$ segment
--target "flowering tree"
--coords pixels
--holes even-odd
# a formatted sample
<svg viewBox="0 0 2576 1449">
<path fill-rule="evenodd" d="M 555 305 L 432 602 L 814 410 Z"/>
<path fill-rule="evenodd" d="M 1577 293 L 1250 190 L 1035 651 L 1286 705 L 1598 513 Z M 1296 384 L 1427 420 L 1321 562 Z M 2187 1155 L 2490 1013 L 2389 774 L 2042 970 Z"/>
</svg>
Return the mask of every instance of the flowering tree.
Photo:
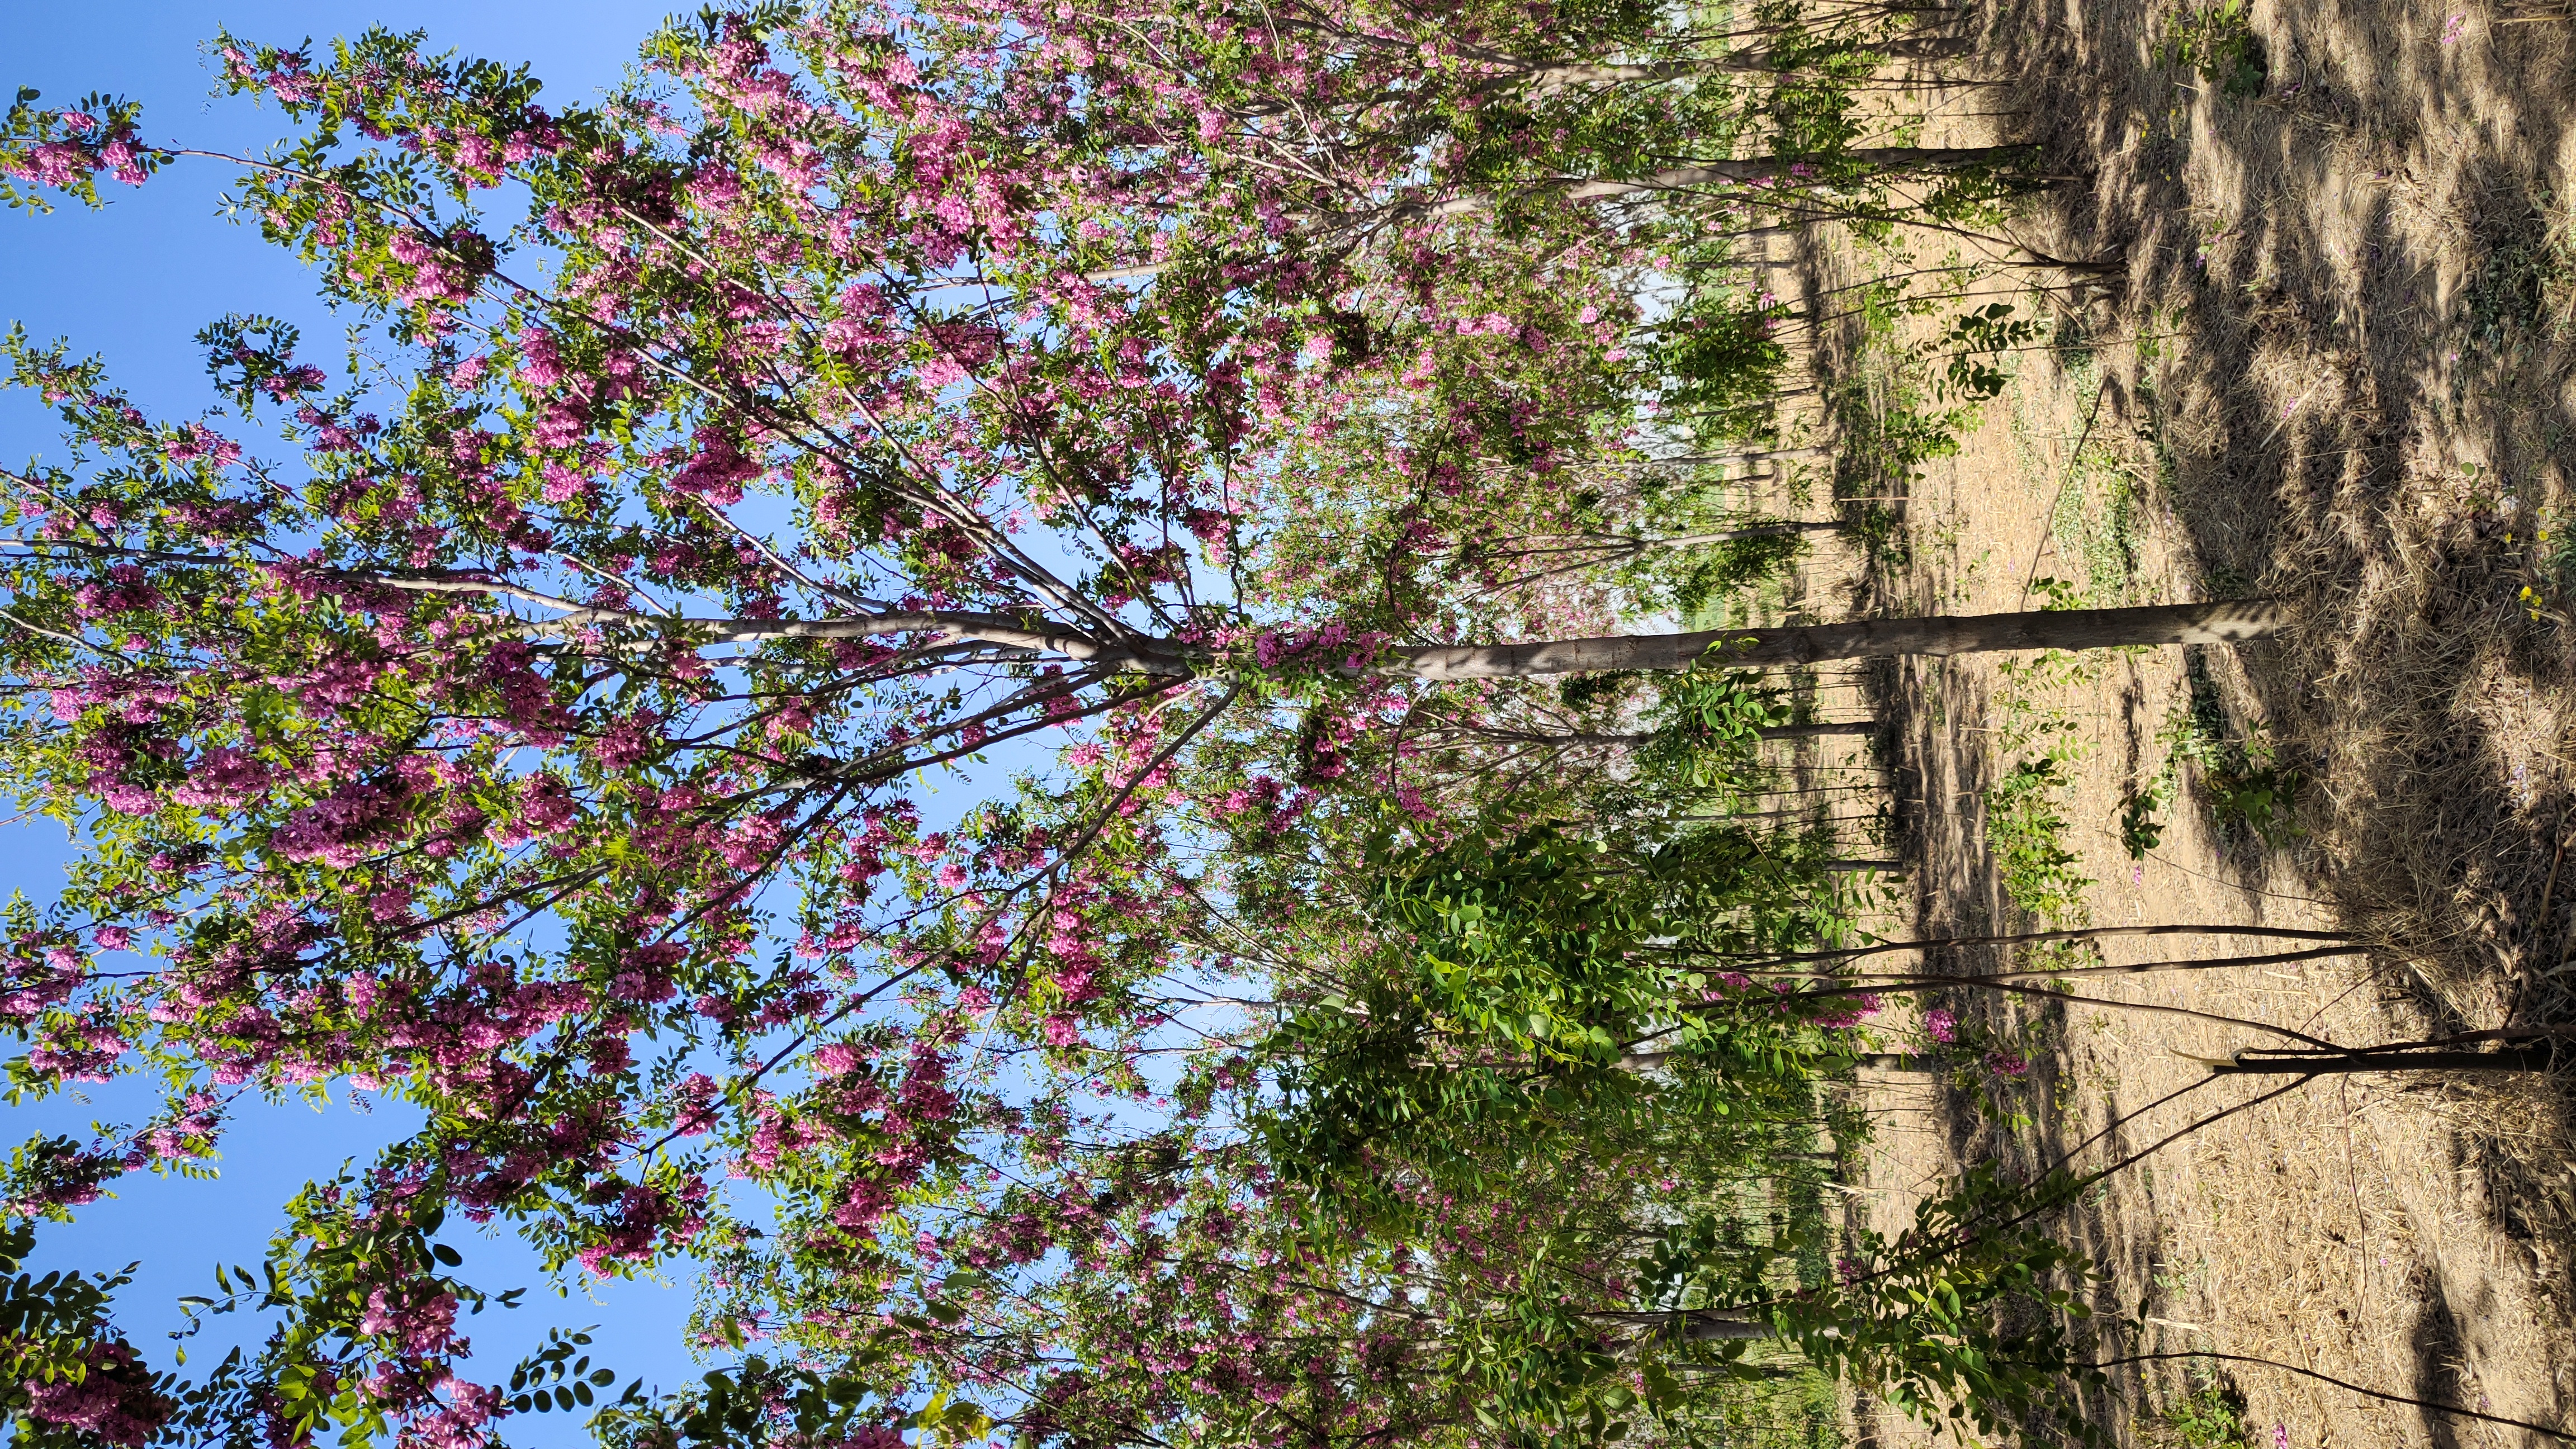
<svg viewBox="0 0 2576 1449">
<path fill-rule="evenodd" d="M 430 1446 L 482 1443 L 508 1414 L 590 1402 L 607 1383 L 562 1339 L 488 1383 L 467 1378 L 460 1316 L 501 1300 L 459 1277 L 449 1218 L 520 1231 L 558 1272 L 622 1276 L 684 1251 L 729 1267 L 700 1325 L 714 1345 L 788 1332 L 756 1305 L 794 1303 L 841 1358 L 764 1360 L 669 1405 L 629 1392 L 607 1426 L 645 1439 L 984 1433 L 990 1416 L 933 1390 L 1018 1383 L 1020 1423 L 1069 1422 L 1031 1366 L 1166 1352 L 1214 1310 L 1172 1307 L 1149 1342 L 1022 1326 L 1023 1357 L 938 1360 L 922 1327 L 1014 1287 L 947 1269 L 1155 1253 L 1178 1212 L 1217 1254 L 1299 1253 L 1287 1222 L 1239 1231 L 1267 1169 L 1208 1115 L 1226 1091 L 1262 1091 L 1224 1039 L 1192 1069 L 1163 1069 L 1178 978 L 1240 976 L 1243 960 L 1192 936 L 1192 850 L 1286 853 L 1353 840 L 1368 811 L 1431 823 L 1403 731 L 1428 699 L 1472 710 L 1524 678 L 1903 651 L 2239 637 L 2271 615 L 2209 607 L 1671 635 L 1609 636 L 1621 596 L 1595 577 L 1511 582 L 1497 606 L 1459 539 L 1568 523 L 1550 461 L 1627 435 L 1630 258 L 1581 198 L 1430 216 L 1410 243 L 1356 252 L 1278 219 L 1183 135 L 1043 144 L 1044 97 L 1080 95 L 1077 26 L 1046 46 L 961 8 L 935 46 L 874 12 L 722 16 L 654 39 L 645 80 L 597 109 L 547 110 L 528 75 L 374 32 L 327 55 L 221 40 L 227 83 L 278 102 L 300 132 L 257 159 L 145 145 L 131 106 L 13 107 L 0 146 L 14 201 L 79 198 L 187 156 L 238 164 L 243 209 L 382 334 L 335 379 L 273 318 L 225 316 L 200 334 L 223 408 L 191 419 L 147 416 L 95 361 L 12 334 L 10 376 L 57 406 L 77 446 L 69 465 L 7 470 L 0 667 L 14 702 L 0 744 L 12 790 L 74 831 L 81 859 L 58 902 L 9 910 L 0 1009 L 31 1048 L 10 1069 L 22 1094 L 137 1073 L 167 1084 L 162 1110 L 95 1140 L 32 1143 L 11 1165 L 12 1216 L 64 1217 L 131 1171 L 203 1158 L 243 1095 L 328 1083 L 409 1100 L 430 1124 L 367 1167 L 290 1203 L 264 1275 L 228 1304 L 277 1316 L 264 1347 L 193 1384 L 148 1377 L 103 1326 L 56 1367 L 91 1390 L 20 1396 L 35 1429 L 137 1444 L 156 1431 L 302 1442 L 328 1425 Z M 912 794 L 923 773 L 1060 745 L 1051 771 L 942 820 Z M 1380 1334 L 1355 1283 L 1394 1271 L 1359 1251 L 1316 1269 L 1347 1346 Z M 1048 1292 L 1107 1294 L 1064 1323 L 1102 1334 L 1132 1300 L 1068 1276 Z M 1335 1390 L 1359 1433 L 1396 1429 L 1391 1400 Z M 721 1186 L 738 1175 L 784 1204 L 764 1229 Z M 1304 1331 L 1285 1321 L 1259 1351 L 1291 1365 Z M 1296 884 L 1257 870 L 1216 878 L 1228 892 Z M 1141 287 L 1100 275 L 1139 258 L 1160 270 Z"/>
<path fill-rule="evenodd" d="M 1936 214 L 1972 208 L 2025 153 L 2015 148 L 1953 149 L 1870 145 L 1856 91 L 1892 52 L 1924 53 L 1917 11 L 1783 0 L 1720 30 L 1685 12 L 1625 3 L 1524 7 L 1472 3 L 1429 11 L 1397 5 L 959 5 L 933 11 L 924 43 L 934 50 L 1009 51 L 1016 65 L 1011 115 L 1032 154 L 1071 146 L 1126 174 L 1134 197 L 1201 197 L 1218 186 L 1245 227 L 1245 251 L 1295 245 L 1310 264 L 1327 269 L 1382 245 L 1420 244 L 1426 220 L 1497 211 L 1529 220 L 1561 204 L 1670 203 L 1678 235 L 1697 234 L 1708 215 L 1884 214 L 1893 183 L 1951 178 L 1922 201 Z M 1110 262 L 1129 273 L 1160 270 L 1171 255 L 1159 249 Z"/>
</svg>

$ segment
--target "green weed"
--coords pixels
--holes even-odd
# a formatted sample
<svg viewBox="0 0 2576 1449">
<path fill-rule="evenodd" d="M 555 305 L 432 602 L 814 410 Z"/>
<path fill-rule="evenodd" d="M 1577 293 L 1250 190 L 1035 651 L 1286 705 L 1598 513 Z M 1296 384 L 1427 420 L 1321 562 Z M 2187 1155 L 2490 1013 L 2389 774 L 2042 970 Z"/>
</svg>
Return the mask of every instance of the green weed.
<svg viewBox="0 0 2576 1449">
<path fill-rule="evenodd" d="M 2012 302 L 1996 302 L 1957 317 L 1933 345 L 1932 357 L 1945 363 L 1939 390 L 1942 396 L 1973 403 L 1991 399 L 2002 391 L 2010 376 L 1992 358 L 2023 347 L 2041 334 L 2043 325 L 2037 320 L 2015 317 Z"/>
<path fill-rule="evenodd" d="M 2036 596 L 2041 611 L 2074 611 L 2088 608 L 2088 603 L 2080 589 L 2072 583 L 2048 575 L 2031 580 L 2030 592 Z"/>
<path fill-rule="evenodd" d="M 2063 314 L 2058 317 L 2049 335 L 2049 344 L 2061 370 L 2074 380 L 2079 389 L 2099 379 L 2099 361 L 2096 340 L 2089 325 L 2081 315 Z"/>
<path fill-rule="evenodd" d="M 2476 228 L 2486 251 L 2477 269 L 2466 278 L 2463 297 L 2470 329 L 2476 340 L 2491 349 L 2501 348 L 2517 331 L 2562 336 L 2576 320 L 2576 235 L 2551 221 L 2544 196 L 2528 210 Z"/>
<path fill-rule="evenodd" d="M 2052 539 L 2060 559 L 2083 566 L 2090 595 L 2096 600 L 2114 604 L 2129 597 L 2139 554 L 2140 503 L 2135 479 L 2105 454 L 2089 449 L 2075 460 L 2072 475 L 2058 496 L 2050 520 Z"/>
<path fill-rule="evenodd" d="M 2075 869 L 2078 857 L 2065 846 L 2067 823 L 2057 794 L 2065 782 L 2055 752 L 2019 762 L 1985 792 L 1988 844 L 1998 863 L 1998 876 L 2014 902 L 2058 928 L 2080 923 L 2087 918 L 2081 893 L 2094 882 Z"/>
<path fill-rule="evenodd" d="M 2103 377 L 2099 358 L 2079 319 L 2060 320 L 2048 341 L 2069 395 L 2079 399 L 2078 414 L 2086 419 L 2073 457 L 2060 464 L 2042 443 L 2056 440 L 2061 421 L 2050 398 L 2025 395 L 2011 418 L 2021 470 L 2035 489 L 2047 492 L 2048 559 L 2058 568 L 2076 576 L 2071 581 L 2093 604 L 2112 605 L 2132 600 L 2141 550 L 2145 486 L 2125 456 L 2113 429 L 2099 427 Z"/>
<path fill-rule="evenodd" d="M 2159 813 L 2170 802 L 2156 786 L 2164 781 L 2161 777 L 2144 788 L 2132 792 L 2125 798 L 2119 821 L 2119 835 L 2128 855 L 2134 860 L 2141 860 L 2159 845 L 2163 828 Z"/>
<path fill-rule="evenodd" d="M 1998 754 L 2007 756 L 2022 753 L 2037 742 L 2073 732 L 2077 725 L 2061 708 L 2041 703 L 2041 696 L 2054 691 L 2097 684 L 2115 656 L 2114 650 L 2071 651 L 2045 650 L 2027 656 L 2003 658 L 1994 666 L 1999 683 L 1991 704 L 1998 721 Z M 2091 607 L 2080 591 L 2062 581 L 2043 577 L 2032 582 L 2032 591 L 2039 596 L 2042 610 Z M 2048 750 L 2064 764 L 2072 764 L 2085 749 L 2072 741 L 2061 741 Z"/>
<path fill-rule="evenodd" d="M 2007 894 L 2022 907 L 2058 926 L 2081 924 L 2087 917 L 2080 895 L 2093 881 L 2073 869 L 2077 857 L 2065 845 L 2066 824 L 2059 798 L 2069 767 L 2090 752 L 2074 735 L 2078 724 L 2061 710 L 2040 702 L 2044 694 L 2097 677 L 2104 664 L 2098 656 L 2043 650 L 2034 656 L 1999 661 L 1991 714 L 1997 722 L 1996 758 L 2023 757 L 1985 792 L 1988 843 Z M 2045 577 L 2032 583 L 2045 608 L 2085 607 L 2081 593 L 2062 581 Z"/>
<path fill-rule="evenodd" d="M 1675 609 L 1686 617 L 1696 617 L 1718 596 L 1734 593 L 1756 583 L 1781 577 L 1808 548 L 1805 537 L 1785 534 L 1735 540 L 1693 552 L 1697 555 L 1686 563 L 1670 589 Z"/>
<path fill-rule="evenodd" d="M 1973 409 L 1940 407 L 1933 396 L 1925 354 L 1896 345 L 1903 320 L 1924 308 L 1898 285 L 1882 283 L 1863 289 L 1857 309 L 1862 331 L 1851 366 L 1839 381 L 1831 403 L 1842 444 L 1835 464 L 1835 495 L 1842 500 L 1866 501 L 1856 536 L 1880 562 L 1902 565 L 1906 541 L 1883 502 L 1907 494 L 1927 461 L 1955 454 Z"/>
<path fill-rule="evenodd" d="M 2244 829 L 2258 836 L 2268 845 L 2278 847 L 2306 833 L 2288 818 L 2305 779 L 2301 772 L 2273 761 L 2268 744 L 2254 742 L 2230 742 L 2215 759 L 2203 763 L 2202 785 L 2210 794 L 2214 817 L 2223 829 Z"/>
<path fill-rule="evenodd" d="M 1927 1005 L 1923 1020 L 1927 1056 L 1939 1063 L 1951 1087 L 1969 1099 L 1981 1117 L 2014 1132 L 2026 1131 L 2035 1124 L 2029 1108 L 2040 1099 L 2027 1089 L 2027 1074 L 2032 1064 L 2049 1054 L 2057 1035 L 2045 1019 L 1992 1020 L 1945 1005 Z M 2062 990 L 2072 985 L 2062 979 L 2053 984 Z"/>
<path fill-rule="evenodd" d="M 2252 1434 L 2243 1417 L 2245 1402 L 2241 1393 L 2230 1384 L 2212 1382 L 2193 1390 L 2168 1407 L 2162 1417 L 2171 1442 L 2185 1449 L 2256 1449 Z"/>
<path fill-rule="evenodd" d="M 2168 30 L 2156 53 L 2159 63 L 2190 68 L 2231 96 L 2252 97 L 2262 93 L 2269 75 L 2261 41 L 2252 30 L 2247 0 L 2219 0 L 2218 4 L 2185 12 Z"/>
<path fill-rule="evenodd" d="M 2191 691 L 2158 732 L 2167 755 L 2159 771 L 2125 798 L 2119 832 L 2133 860 L 2157 846 L 2163 826 L 2158 814 L 2181 796 L 2183 766 L 2193 767 L 2215 822 L 2223 833 L 2254 836 L 2276 849 L 2306 834 L 2292 817 L 2306 776 L 2294 764 L 2286 762 L 2259 729 L 2240 735 L 2232 731 L 2204 665 L 2195 654 L 2187 665 Z"/>
</svg>

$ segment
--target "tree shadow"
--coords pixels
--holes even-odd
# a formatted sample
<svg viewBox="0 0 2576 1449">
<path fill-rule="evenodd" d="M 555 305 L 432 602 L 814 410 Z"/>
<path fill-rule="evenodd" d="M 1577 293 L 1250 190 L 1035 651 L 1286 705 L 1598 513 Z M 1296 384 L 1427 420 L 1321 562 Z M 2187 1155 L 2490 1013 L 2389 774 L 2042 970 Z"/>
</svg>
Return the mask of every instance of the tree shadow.
<svg viewBox="0 0 2576 1449">
<path fill-rule="evenodd" d="M 2485 12 L 2453 19 L 2384 0 L 2253 8 L 2267 70 L 2258 95 L 2229 96 L 2212 78 L 2155 62 L 2188 11 L 2134 1 L 1999 0 L 1983 34 L 1984 72 L 2009 78 L 2017 135 L 2090 182 L 2051 193 L 2040 211 L 2061 255 L 2125 254 L 2130 270 L 2117 319 L 2143 345 L 2116 413 L 2157 455 L 2160 496 L 2210 598 L 2255 593 L 2298 601 L 2304 627 L 2214 661 L 2227 687 L 2316 771 L 2295 863 L 2357 932 L 2385 943 L 2382 985 L 2436 1031 L 2576 1025 L 2576 880 L 2561 845 L 2576 828 L 2576 559 L 2553 536 L 2576 523 L 2576 233 L 2565 207 L 2576 79 L 2568 24 L 2512 24 Z M 2513 1132 L 2472 1130 L 2493 1220 L 2513 1237 L 2553 1237 L 2562 1262 L 2576 1257 L 2576 1226 L 2549 1190 L 2576 1127 L 2563 1073 L 2552 1091 L 2513 1090 Z M 2450 1313 L 2435 1291 L 2427 1324 Z"/>
</svg>

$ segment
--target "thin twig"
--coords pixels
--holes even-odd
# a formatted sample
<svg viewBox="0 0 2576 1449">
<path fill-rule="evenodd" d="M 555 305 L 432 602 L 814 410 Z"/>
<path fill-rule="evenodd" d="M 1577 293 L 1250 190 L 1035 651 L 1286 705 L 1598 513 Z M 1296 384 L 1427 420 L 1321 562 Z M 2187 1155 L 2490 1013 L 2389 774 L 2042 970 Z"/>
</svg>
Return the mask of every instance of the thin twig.
<svg viewBox="0 0 2576 1449">
<path fill-rule="evenodd" d="M 2183 1350 L 2130 1355 L 2089 1366 L 2101 1370 L 2141 1362 L 2186 1358 L 2203 1358 L 2273 1368 L 2315 1379 L 2370 1398 L 2535 1432 L 2566 1442 L 2576 1443 L 2576 1433 L 2542 1424 L 2489 1414 L 2460 1406 L 2369 1389 L 2317 1371 L 2269 1359 L 2205 1350 Z"/>
</svg>

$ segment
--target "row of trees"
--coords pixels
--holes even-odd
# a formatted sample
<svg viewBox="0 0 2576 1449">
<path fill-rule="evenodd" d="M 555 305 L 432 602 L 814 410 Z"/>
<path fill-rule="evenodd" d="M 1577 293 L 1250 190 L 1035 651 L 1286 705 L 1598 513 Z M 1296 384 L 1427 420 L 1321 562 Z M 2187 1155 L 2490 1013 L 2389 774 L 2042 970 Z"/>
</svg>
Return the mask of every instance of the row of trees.
<svg viewBox="0 0 2576 1449">
<path fill-rule="evenodd" d="M 1914 6 L 1772 4 L 1735 18 L 1641 6 L 828 4 L 720 11 L 653 36 L 634 81 L 595 107 L 544 108 L 532 76 L 375 31 L 323 53 L 218 39 L 225 85 L 280 106 L 296 133 L 256 158 L 149 141 L 131 105 L 16 102 L 0 135 L 11 200 L 34 208 L 183 164 L 231 165 L 242 210 L 382 336 L 336 378 L 276 319 L 229 315 L 201 333 L 221 408 L 154 418 L 66 344 L 8 339 L 11 378 L 61 410 L 76 461 L 5 471 L 5 770 L 18 798 L 71 828 L 81 855 L 57 900 L 11 905 L 0 984 L 20 1098 L 129 1075 L 166 1085 L 154 1118 L 22 1148 L 6 1187 L 13 1218 L 64 1219 L 129 1173 L 206 1161 L 243 1100 L 342 1083 L 418 1106 L 421 1133 L 288 1204 L 262 1277 L 216 1308 L 266 1314 L 266 1340 L 194 1379 L 145 1361 L 116 1331 L 94 1274 L 18 1281 L 6 1316 L 17 1430 L 29 1443 L 497 1441 L 514 1415 L 587 1406 L 608 1442 L 856 1444 L 1011 1435 L 1042 1444 L 1700 1439 L 1796 1356 L 1924 1412 L 2083 1434 L 2082 1262 L 2040 1229 L 2075 1179 L 1962 1181 L 1901 1236 L 1838 1247 L 1779 1214 L 1814 1197 L 1835 1099 L 1883 997 L 1963 985 L 1957 975 L 1878 974 L 1832 840 L 1759 813 L 1761 739 L 1808 730 L 1758 669 L 1895 653 L 2241 640 L 2285 622 L 2267 603 L 1636 633 L 1680 587 L 1742 581 L 1799 543 L 1787 519 L 1707 517 L 1728 460 L 1777 453 L 1783 308 L 1741 280 L 1746 239 L 1820 221 L 1975 230 L 2036 170 L 2020 153 L 1881 144 L 1867 96 L 1889 65 L 1933 52 Z M 470 1358 L 458 1312 L 516 1301 L 462 1275 L 457 1223 L 518 1232 L 563 1276 L 624 1277 L 684 1255 L 707 1265 L 694 1332 L 725 1367 L 678 1394 L 615 1387 L 565 1336 L 503 1375 Z M 981 793 L 954 819 L 924 809 L 924 776 L 962 769 Z"/>
</svg>

